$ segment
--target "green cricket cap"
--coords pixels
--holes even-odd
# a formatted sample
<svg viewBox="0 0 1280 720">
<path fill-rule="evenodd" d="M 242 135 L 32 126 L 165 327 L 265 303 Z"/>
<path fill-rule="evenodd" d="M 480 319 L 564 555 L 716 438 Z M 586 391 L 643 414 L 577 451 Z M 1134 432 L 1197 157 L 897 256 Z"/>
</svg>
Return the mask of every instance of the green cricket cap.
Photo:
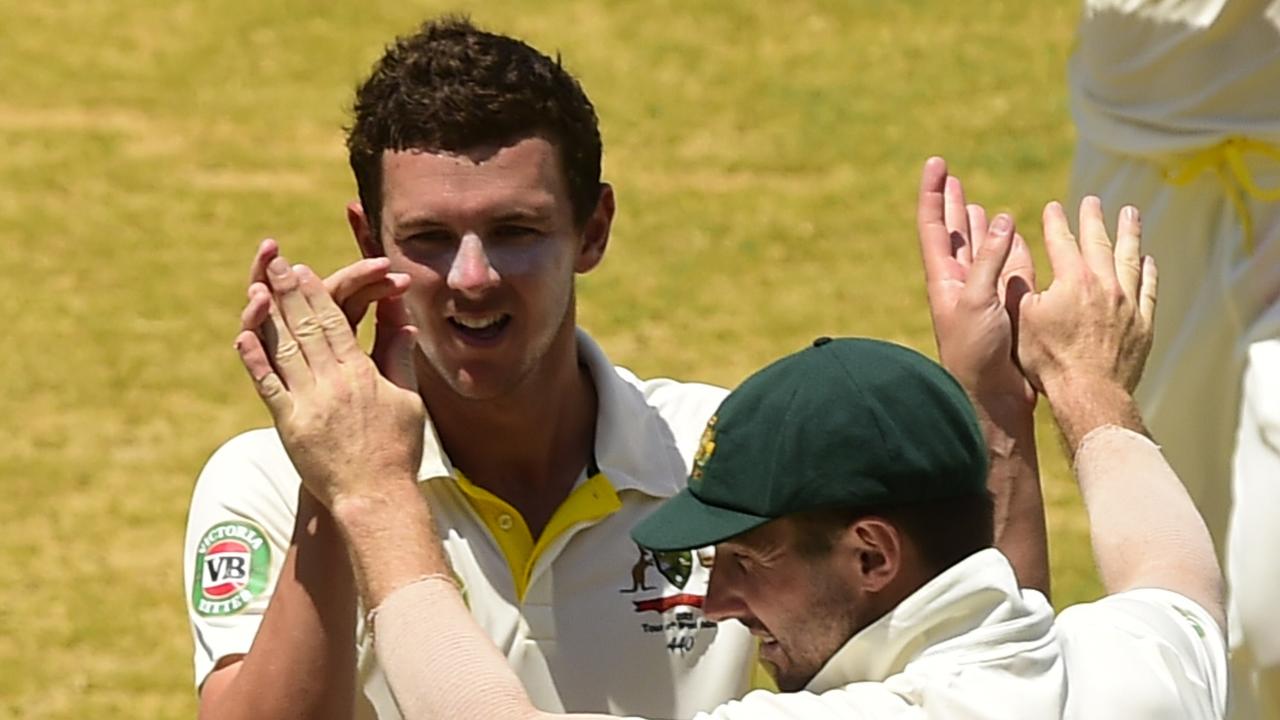
<svg viewBox="0 0 1280 720">
<path fill-rule="evenodd" d="M 821 509 L 894 506 L 986 494 L 987 451 L 973 406 L 957 381 L 937 363 L 907 347 L 873 339 L 821 337 L 806 348 L 773 363 L 749 377 L 725 399 L 706 427 L 685 489 L 667 501 L 632 530 L 638 544 L 659 551 L 707 547 L 790 513 Z"/>
</svg>

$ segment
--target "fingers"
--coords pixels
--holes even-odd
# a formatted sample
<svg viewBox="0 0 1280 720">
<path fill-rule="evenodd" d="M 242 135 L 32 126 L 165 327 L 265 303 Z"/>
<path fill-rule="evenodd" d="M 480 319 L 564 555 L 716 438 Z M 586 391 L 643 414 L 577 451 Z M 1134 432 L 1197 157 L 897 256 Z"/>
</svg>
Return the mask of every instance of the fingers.
<svg viewBox="0 0 1280 720">
<path fill-rule="evenodd" d="M 966 206 L 963 189 L 959 178 L 947 175 L 944 186 L 944 223 L 948 232 L 950 243 L 950 253 L 964 266 L 972 264 L 975 246 L 972 241 L 968 210 Z"/>
<path fill-rule="evenodd" d="M 1120 212 L 1117 228 L 1114 263 L 1116 277 L 1120 287 L 1130 300 L 1136 300 L 1142 283 L 1143 265 L 1141 254 L 1141 221 L 1138 209 L 1132 206 L 1126 206 Z"/>
<path fill-rule="evenodd" d="M 985 243 L 989 224 L 985 209 L 982 205 L 976 204 L 967 204 L 966 209 L 970 231 L 970 245 L 974 248 L 979 248 Z"/>
<path fill-rule="evenodd" d="M 292 411 L 292 400 L 283 382 L 275 372 L 258 336 L 252 331 L 242 330 L 235 340 L 235 347 L 245 368 L 253 382 L 256 389 L 275 420 L 286 418 Z"/>
<path fill-rule="evenodd" d="M 1114 250 L 1105 225 L 1101 201 L 1097 196 L 1086 196 L 1082 201 L 1079 209 L 1080 251 L 1086 265 L 1094 275 L 1106 282 L 1115 282 L 1115 267 Z"/>
<path fill-rule="evenodd" d="M 319 317 L 312 307 L 307 295 L 304 291 L 299 273 L 282 257 L 278 256 L 270 261 L 267 268 L 269 284 L 272 289 L 278 314 L 282 316 L 286 332 L 280 332 L 280 345 L 276 356 L 286 345 L 286 336 L 291 335 L 301 349 L 305 362 L 318 372 L 325 372 L 337 362 Z M 284 378 L 289 387 L 294 387 L 293 379 L 287 373 Z"/>
<path fill-rule="evenodd" d="M 1015 230 L 1012 241 L 1010 251 L 1003 270 L 1002 279 L 1007 282 L 1010 278 L 1016 277 L 1024 281 L 1031 288 L 1035 288 L 1035 271 L 1034 260 L 1029 247 L 1022 235 Z"/>
<path fill-rule="evenodd" d="M 986 235 L 986 242 L 977 251 L 965 290 L 974 299 L 993 297 L 997 295 L 998 282 L 1010 253 L 1013 242 L 1014 226 L 1013 220 L 1008 214 L 1000 213 L 992 222 Z"/>
<path fill-rule="evenodd" d="M 264 324 L 263 335 L 270 341 L 265 344 L 266 349 L 274 346 L 269 356 L 286 388 L 296 390 L 309 388 L 314 385 L 314 378 L 299 344 L 282 316 L 276 303 L 272 302 L 269 309 L 268 322 Z"/>
<path fill-rule="evenodd" d="M 248 301 L 241 315 L 241 330 L 257 331 L 267 322 L 271 300 L 271 294 L 269 289 L 264 283 L 254 282 L 248 287 Z"/>
<path fill-rule="evenodd" d="M 1000 291 L 1003 295 L 1003 300 L 1012 322 L 1012 329 L 1016 340 L 1022 297 L 1035 289 L 1035 271 L 1033 257 L 1025 240 L 1020 234 L 1015 232 L 1013 238 L 1009 255 L 1000 279 Z"/>
<path fill-rule="evenodd" d="M 1046 205 L 1042 216 L 1042 220 L 1046 249 L 1055 281 L 1061 277 L 1075 277 L 1084 269 L 1084 262 L 1074 238 L 1071 233 L 1062 207 L 1058 202 L 1052 201 Z"/>
<path fill-rule="evenodd" d="M 358 288 L 344 300 L 340 301 L 341 308 L 351 326 L 355 327 L 366 313 L 369 306 L 384 299 L 401 296 L 409 287 L 409 275 L 402 273 L 389 273 L 384 277 Z M 341 297 L 335 294 L 335 299 Z"/>
<path fill-rule="evenodd" d="M 339 362 L 350 362 L 358 358 L 363 358 L 353 330 L 342 311 L 330 296 L 321 279 L 309 268 L 300 264 L 296 268 L 300 288 L 332 352 L 331 356 Z"/>
<path fill-rule="evenodd" d="M 274 239 L 268 238 L 261 241 L 250 267 L 249 279 L 251 284 L 256 282 L 267 283 L 267 266 L 273 259 L 279 255 L 279 245 Z"/>
<path fill-rule="evenodd" d="M 361 300 L 369 295 L 369 286 L 383 284 L 387 280 L 390 263 L 386 257 L 363 259 L 340 269 L 324 279 L 324 285 L 327 291 L 342 308 L 352 326 L 357 325 L 364 315 L 371 300 Z"/>
<path fill-rule="evenodd" d="M 947 170 L 945 161 L 939 157 L 932 157 L 926 162 L 922 172 L 917 205 L 917 230 L 926 277 L 926 282 L 932 294 L 934 286 L 943 281 L 962 278 L 962 269 L 956 265 L 952 251 L 952 244 L 945 220 L 944 198 Z"/>
<path fill-rule="evenodd" d="M 1158 275 L 1157 268 L 1154 258 L 1147 256 L 1142 259 L 1141 283 L 1138 304 L 1139 314 L 1145 326 L 1148 330 L 1154 327 L 1154 319 L 1156 307 L 1158 284 Z"/>
</svg>

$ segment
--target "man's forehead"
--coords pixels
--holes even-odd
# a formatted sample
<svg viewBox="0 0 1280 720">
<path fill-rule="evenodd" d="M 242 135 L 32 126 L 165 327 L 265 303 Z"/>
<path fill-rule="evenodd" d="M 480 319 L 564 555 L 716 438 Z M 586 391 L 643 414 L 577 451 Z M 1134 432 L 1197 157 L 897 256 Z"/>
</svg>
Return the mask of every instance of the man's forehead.
<svg viewBox="0 0 1280 720">
<path fill-rule="evenodd" d="M 486 143 L 461 149 L 433 149 L 411 148 L 383 151 L 381 158 L 382 170 L 385 175 L 477 172 L 494 174 L 554 176 L 562 173 L 558 148 L 550 139 L 537 135 L 499 143 Z"/>
<path fill-rule="evenodd" d="M 444 219 L 455 214 L 482 214 L 486 216 L 539 217 L 554 215 L 558 210 L 570 211 L 566 185 L 554 146 L 540 138 L 528 138 L 517 143 L 496 147 L 482 147 L 460 152 L 415 150 L 387 151 L 382 157 L 384 210 L 389 220 L 398 225 L 434 218 Z"/>
<path fill-rule="evenodd" d="M 776 548 L 786 543 L 793 535 L 793 521 L 786 516 L 769 521 L 752 529 L 722 541 L 718 546 L 728 549 L 736 549 L 758 551 Z"/>
</svg>

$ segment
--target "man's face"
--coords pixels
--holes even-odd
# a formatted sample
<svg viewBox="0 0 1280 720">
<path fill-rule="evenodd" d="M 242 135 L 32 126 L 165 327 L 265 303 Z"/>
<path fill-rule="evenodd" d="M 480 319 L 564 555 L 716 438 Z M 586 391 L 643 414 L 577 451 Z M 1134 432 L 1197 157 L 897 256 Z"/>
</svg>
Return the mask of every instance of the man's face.
<svg viewBox="0 0 1280 720">
<path fill-rule="evenodd" d="M 859 619 L 860 591 L 850 573 L 840 566 L 836 552 L 808 558 L 798 551 L 795 522 L 785 517 L 716 545 L 715 560 L 704 609 L 709 618 L 717 621 L 736 618 L 760 639 L 760 659 L 764 661 L 782 691 L 801 691 L 823 666 L 865 623 Z"/>
<path fill-rule="evenodd" d="M 390 152 L 383 154 L 381 248 L 391 262 L 391 270 L 410 275 L 410 287 L 404 298 L 411 317 L 420 330 L 419 343 L 430 370 L 457 394 L 474 400 L 501 397 L 532 375 L 556 340 L 572 336 L 573 328 L 574 273 L 591 269 L 601 257 L 610 219 L 593 216 L 584 230 L 576 226 L 556 146 L 541 137 L 531 137 L 500 148 L 481 148 L 468 153 Z"/>
</svg>

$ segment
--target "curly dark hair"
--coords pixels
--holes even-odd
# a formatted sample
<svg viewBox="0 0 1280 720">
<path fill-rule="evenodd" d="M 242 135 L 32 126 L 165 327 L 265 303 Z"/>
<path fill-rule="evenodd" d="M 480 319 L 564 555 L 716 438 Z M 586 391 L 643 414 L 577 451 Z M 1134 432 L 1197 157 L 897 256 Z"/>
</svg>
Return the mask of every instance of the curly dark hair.
<svg viewBox="0 0 1280 720">
<path fill-rule="evenodd" d="M 347 133 L 347 148 L 360 199 L 376 235 L 382 203 L 382 156 L 385 151 L 413 150 L 461 152 L 489 145 L 505 145 L 531 136 L 543 136 L 557 147 L 566 177 L 575 222 L 582 227 L 594 209 L 600 196 L 602 143 L 595 109 L 577 81 L 555 60 L 516 39 L 478 29 L 465 17 L 448 16 L 426 22 L 415 34 L 398 38 L 374 66 L 371 75 L 356 90 L 353 122 Z"/>
</svg>

